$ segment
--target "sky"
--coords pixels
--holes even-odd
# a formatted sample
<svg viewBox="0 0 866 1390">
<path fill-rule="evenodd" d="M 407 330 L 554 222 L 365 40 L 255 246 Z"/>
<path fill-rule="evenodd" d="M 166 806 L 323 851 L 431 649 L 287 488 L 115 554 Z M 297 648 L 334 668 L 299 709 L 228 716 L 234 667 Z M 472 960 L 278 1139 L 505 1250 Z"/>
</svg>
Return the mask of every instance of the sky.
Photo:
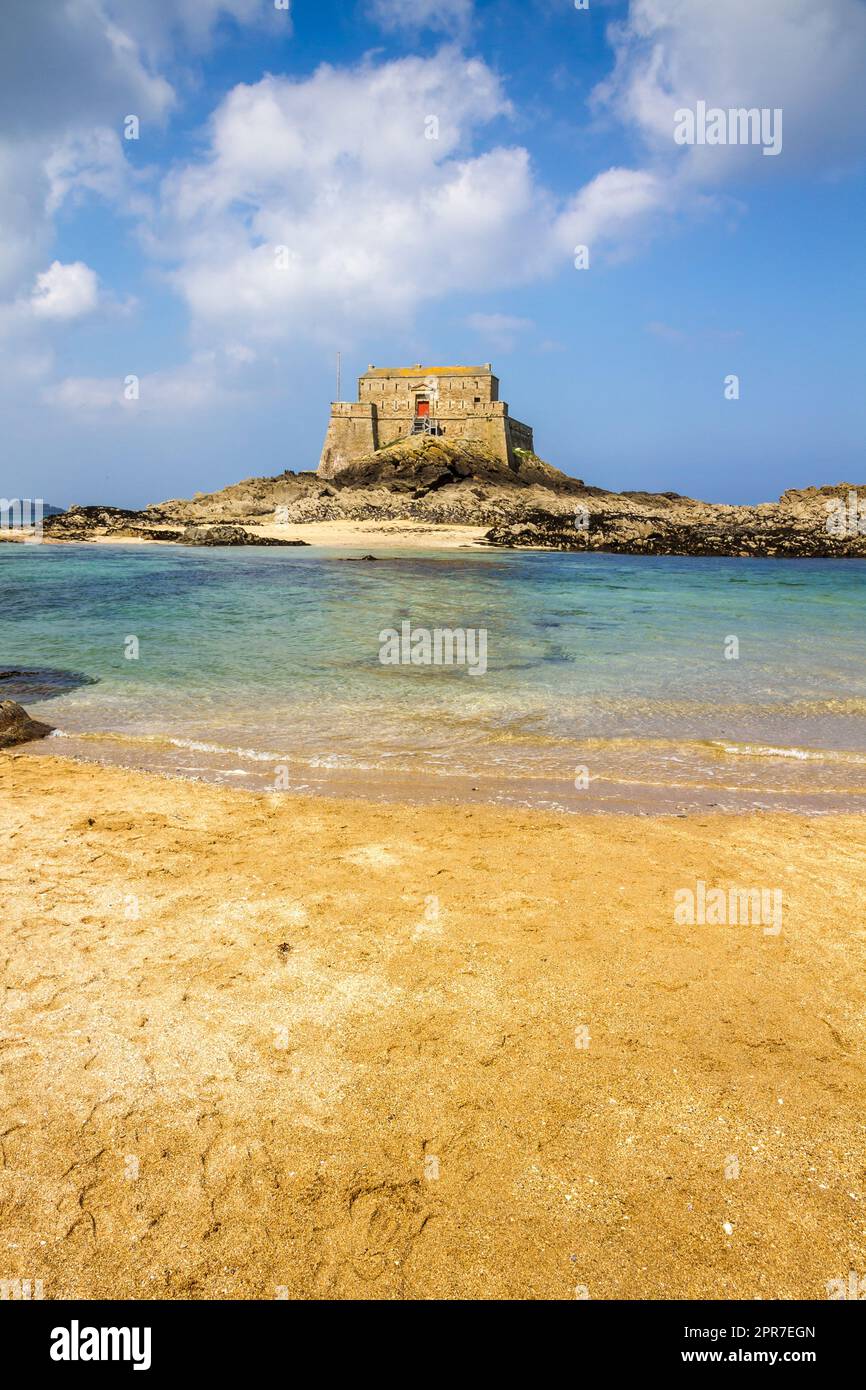
<svg viewBox="0 0 866 1390">
<path fill-rule="evenodd" d="M 355 399 L 355 377 L 369 365 L 492 363 L 513 416 L 534 426 L 536 452 L 568 473 L 613 490 L 673 491 L 722 502 L 772 501 L 786 488 L 865 479 L 866 0 L 300 0 L 4 0 L 0 16 L 0 492 L 62 505 L 104 503 L 132 507 L 317 465 L 342 353 L 343 399 Z M 679 143 L 676 112 L 698 108 L 780 110 L 781 149 L 768 155 L 761 144 Z"/>
</svg>

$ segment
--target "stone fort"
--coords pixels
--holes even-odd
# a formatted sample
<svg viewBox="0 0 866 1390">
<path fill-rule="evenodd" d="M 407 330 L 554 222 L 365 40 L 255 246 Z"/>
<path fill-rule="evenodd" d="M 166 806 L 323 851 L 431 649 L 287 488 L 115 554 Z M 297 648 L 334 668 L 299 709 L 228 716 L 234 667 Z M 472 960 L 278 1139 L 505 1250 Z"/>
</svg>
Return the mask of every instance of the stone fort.
<svg viewBox="0 0 866 1390">
<path fill-rule="evenodd" d="M 508 404 L 499 400 L 499 382 L 489 362 L 481 366 L 468 366 L 377 368 L 371 364 L 358 381 L 358 401 L 333 401 L 323 449 L 317 471 L 320 477 L 332 478 L 356 460 L 416 433 L 480 443 L 504 464 L 515 467 L 515 450 L 533 451 L 533 429 L 509 416 Z"/>
</svg>

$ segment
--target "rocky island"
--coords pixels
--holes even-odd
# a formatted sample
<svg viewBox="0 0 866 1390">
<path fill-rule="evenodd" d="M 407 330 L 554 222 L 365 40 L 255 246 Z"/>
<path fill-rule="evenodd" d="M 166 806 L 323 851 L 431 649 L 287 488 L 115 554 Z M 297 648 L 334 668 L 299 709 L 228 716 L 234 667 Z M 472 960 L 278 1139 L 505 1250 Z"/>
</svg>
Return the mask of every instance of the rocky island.
<svg viewBox="0 0 866 1390">
<path fill-rule="evenodd" d="M 152 504 L 139 511 L 109 506 L 76 506 L 44 520 L 43 537 L 56 542 L 131 541 L 203 546 L 349 544 L 365 539 L 378 543 L 486 546 L 662 555 L 842 557 L 866 555 L 866 517 L 860 518 L 856 486 L 848 483 L 786 491 L 779 500 L 749 507 L 707 503 L 669 492 L 612 492 L 565 474 L 536 455 L 532 427 L 512 417 L 490 362 L 482 365 L 370 367 L 358 378 L 357 400 L 332 402 L 317 470 L 251 478 L 214 492 Z"/>
<path fill-rule="evenodd" d="M 482 443 L 421 434 L 358 457 L 330 478 L 311 471 L 248 479 L 215 492 L 161 502 L 137 511 L 105 506 L 78 506 L 44 520 L 47 541 L 136 540 L 190 545 L 303 544 L 304 531 L 315 523 L 405 523 L 428 532 L 447 527 L 479 528 L 477 542 L 492 546 L 663 555 L 866 557 L 866 522 L 857 525 L 856 495 L 866 496 L 866 484 L 845 483 L 785 491 L 778 501 L 749 506 L 708 503 L 673 493 L 613 492 L 570 477 L 529 452 L 515 449 L 510 463 Z"/>
</svg>

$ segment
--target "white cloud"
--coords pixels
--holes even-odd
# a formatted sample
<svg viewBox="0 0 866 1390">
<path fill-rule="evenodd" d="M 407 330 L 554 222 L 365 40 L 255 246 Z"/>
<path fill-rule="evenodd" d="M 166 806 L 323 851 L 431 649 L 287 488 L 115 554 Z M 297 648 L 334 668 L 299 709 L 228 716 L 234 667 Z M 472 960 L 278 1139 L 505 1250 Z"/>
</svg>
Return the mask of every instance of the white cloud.
<svg viewBox="0 0 866 1390">
<path fill-rule="evenodd" d="M 451 156 L 459 154 L 475 128 L 512 111 L 497 77 L 482 61 L 465 59 L 448 47 L 429 59 L 408 58 L 376 66 L 369 62 L 349 70 L 323 65 L 307 80 L 266 77 L 256 84 L 235 86 L 214 113 L 210 123 L 211 148 L 204 162 L 189 165 L 166 186 L 178 215 L 188 219 L 203 210 L 225 208 L 239 195 L 255 203 L 284 193 L 289 209 L 311 194 L 323 197 L 338 192 L 329 181 L 344 172 L 346 183 L 365 176 L 386 194 L 393 189 L 417 187 Z M 287 178 L 301 183 L 297 190 L 283 187 Z M 439 125 L 428 128 L 427 117 L 434 116 Z"/>
<path fill-rule="evenodd" d="M 45 403 L 79 413 L 99 413 L 107 411 L 125 411 L 129 416 L 179 415 L 212 407 L 243 395 L 243 384 L 236 379 L 238 370 L 253 360 L 248 354 L 202 352 L 196 354 L 190 361 L 177 367 L 143 374 L 135 379 L 134 387 L 129 380 L 130 375 L 113 377 L 68 377 L 46 388 L 42 393 Z"/>
<path fill-rule="evenodd" d="M 277 11 L 273 0 L 145 0 L 105 0 L 106 7 L 119 27 L 137 42 L 153 61 L 165 60 L 181 44 L 201 51 L 213 44 L 220 23 L 228 19 L 240 25 L 267 27 L 281 34 L 291 31 L 291 3 Z"/>
<path fill-rule="evenodd" d="M 20 295 L 46 257 L 53 233 L 53 218 L 65 200 L 89 193 L 120 203 L 128 213 L 143 210 L 121 137 L 124 116 L 137 115 L 144 130 L 161 125 L 178 102 L 173 85 L 156 65 L 163 60 L 176 75 L 184 45 L 201 48 L 211 41 L 221 20 L 274 25 L 284 33 L 289 16 L 258 0 L 112 0 L 27 0 L 27 4 L 0 4 L 0 250 L 0 299 Z"/>
<path fill-rule="evenodd" d="M 473 14 L 473 0 L 369 0 L 368 11 L 370 17 L 386 31 L 406 30 L 411 33 L 424 29 L 431 29 L 458 37 L 464 34 L 468 28 Z"/>
<path fill-rule="evenodd" d="M 0 127 L 9 138 L 40 136 L 49 145 L 72 129 L 86 130 L 97 124 L 111 125 L 119 113 L 136 112 L 142 117 L 161 121 L 175 101 L 173 88 L 164 76 L 153 71 L 135 40 L 123 26 L 122 12 L 131 17 L 144 6 L 98 0 L 29 0 L 25 5 L 0 5 Z"/>
<path fill-rule="evenodd" d="M 36 285 L 30 300 L 33 313 L 40 319 L 70 320 L 88 313 L 96 307 L 98 300 L 98 278 L 95 272 L 82 261 L 65 264 L 55 260 L 48 269 L 37 276 Z"/>
<path fill-rule="evenodd" d="M 599 174 L 575 194 L 557 216 L 553 234 L 564 254 L 580 246 L 589 247 L 591 257 L 602 243 L 628 242 L 638 227 L 646 227 L 650 219 L 662 213 L 670 215 L 683 203 L 683 195 L 674 182 L 648 170 L 613 168 Z"/>
<path fill-rule="evenodd" d="M 13 301 L 0 305 L 0 342 L 4 343 L 7 351 L 32 353 L 41 359 L 47 350 L 42 340 L 48 330 L 57 330 L 97 311 L 104 315 L 127 315 L 137 306 L 133 296 L 122 301 L 100 287 L 99 278 L 94 270 L 82 261 L 64 263 L 55 259 L 46 269 L 38 273 L 28 290 Z M 8 368 L 8 357 L 3 366 L 3 372 Z"/>
<path fill-rule="evenodd" d="M 113 378 L 68 377 L 45 389 L 44 399 L 47 403 L 60 405 L 75 410 L 88 411 L 109 409 L 124 403 L 122 380 Z"/>
<path fill-rule="evenodd" d="M 95 195 L 126 215 L 143 216 L 149 210 L 144 190 L 149 172 L 127 162 L 121 124 L 128 113 L 139 116 L 143 135 L 164 123 L 177 102 L 173 85 L 157 67 L 164 62 L 175 78 L 184 76 L 178 61 L 189 46 L 200 50 L 212 40 L 221 19 L 278 25 L 285 33 L 288 15 L 253 0 L 86 0 L 28 0 L 24 5 L 0 4 L 0 337 L 3 341 L 0 388 L 14 395 L 16 380 L 34 381 L 50 372 L 53 356 L 46 341 L 52 333 L 97 307 L 123 312 L 131 306 L 99 291 L 95 272 L 80 262 L 65 266 L 57 259 L 45 270 L 52 249 L 56 216 L 65 206 Z"/>
<path fill-rule="evenodd" d="M 171 278 L 190 307 L 201 340 L 320 338 L 329 342 L 376 322 L 409 321 L 420 304 L 453 292 L 476 292 L 530 281 L 570 261 L 572 237 L 627 238 L 672 196 L 664 181 L 642 171 L 609 170 L 563 206 L 535 177 L 525 148 L 499 146 L 473 154 L 487 124 L 512 112 L 498 78 L 484 63 L 447 48 L 428 58 L 412 57 L 375 66 L 368 61 L 349 71 L 324 66 L 305 81 L 270 76 L 230 91 L 211 119 L 207 153 L 175 170 L 164 183 L 161 218 L 149 247 L 176 265 Z"/>
<path fill-rule="evenodd" d="M 23 6 L 0 6 L 0 220 L 5 233 L 0 240 L 0 296 L 8 299 L 20 295 L 45 259 L 53 234 L 53 218 L 66 198 L 88 191 L 104 197 L 121 197 L 129 185 L 118 128 L 111 128 L 119 113 L 138 112 L 143 120 L 162 121 L 175 100 L 170 83 L 147 68 L 135 43 L 116 26 L 104 6 L 93 0 L 34 0 Z"/>
<path fill-rule="evenodd" d="M 596 89 L 595 100 L 638 128 L 655 156 L 673 156 L 674 111 L 694 107 L 699 99 L 719 108 L 782 108 L 784 139 L 781 159 L 762 159 L 757 148 L 742 146 L 688 147 L 679 157 L 690 178 L 711 184 L 748 169 L 765 178 L 774 166 L 839 170 L 861 153 L 866 121 L 866 8 L 861 0 L 727 0 L 632 0 L 627 20 L 608 29 L 617 56 L 614 75 Z"/>
<path fill-rule="evenodd" d="M 47 215 L 52 216 L 68 200 L 72 202 L 80 201 L 86 194 L 94 194 L 108 202 L 122 205 L 125 211 L 132 212 L 143 206 L 136 191 L 136 185 L 141 179 L 126 161 L 119 132 L 103 127 L 95 127 L 89 130 L 72 132 L 55 144 L 43 162 L 43 172 L 47 182 L 44 207 Z"/>
<path fill-rule="evenodd" d="M 37 0 L 25 7 L 0 7 L 0 146 L 0 329 L 23 331 L 34 365 L 48 360 L 39 337 L 106 303 L 89 266 L 50 261 L 53 217 L 72 200 L 96 196 L 139 218 L 141 242 L 189 307 L 194 343 L 214 348 L 217 356 L 149 377 L 148 402 L 164 409 L 206 403 L 225 381 L 267 355 L 267 343 L 349 342 L 376 326 L 407 325 L 431 299 L 506 289 L 569 267 L 576 245 L 588 245 L 593 263 L 627 252 L 678 216 L 721 204 L 721 182 L 748 166 L 761 177 L 786 164 L 846 165 L 866 124 L 866 6 L 855 0 L 633 0 L 626 22 L 610 27 L 616 70 L 595 92 L 595 105 L 638 130 L 645 152 L 639 167 L 606 168 L 570 194 L 557 197 L 539 178 L 525 147 L 490 140 L 490 125 L 514 115 L 500 80 L 492 69 L 451 46 L 425 57 L 367 60 L 348 70 L 325 65 L 305 79 L 270 76 L 228 92 L 210 117 L 200 151 L 172 169 L 150 205 L 145 176 L 128 163 L 117 112 L 140 115 L 144 128 L 165 121 L 174 107 L 184 78 L 177 57 L 215 42 L 224 23 L 282 25 L 290 18 L 264 0 Z M 673 112 L 698 100 L 721 106 L 783 106 L 785 139 L 782 158 L 764 161 L 755 149 L 681 148 L 673 143 Z M 384 29 L 457 31 L 472 20 L 470 0 L 368 0 Z M 123 399 L 119 382 L 70 376 L 58 396 L 70 408 L 102 409 Z M 523 323 L 507 315 L 479 314 L 469 324 L 492 341 L 513 342 Z"/>
</svg>

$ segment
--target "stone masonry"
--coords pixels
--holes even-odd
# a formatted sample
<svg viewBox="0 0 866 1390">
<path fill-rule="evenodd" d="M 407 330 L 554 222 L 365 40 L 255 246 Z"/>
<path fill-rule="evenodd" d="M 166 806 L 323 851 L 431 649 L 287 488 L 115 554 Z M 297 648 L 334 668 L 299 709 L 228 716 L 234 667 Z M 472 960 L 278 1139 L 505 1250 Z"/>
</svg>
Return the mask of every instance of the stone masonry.
<svg viewBox="0 0 866 1390">
<path fill-rule="evenodd" d="M 499 400 L 499 382 L 489 362 L 481 366 L 378 368 L 371 365 L 358 381 L 358 401 L 333 403 L 317 474 L 330 479 L 356 460 L 419 432 L 452 440 L 470 440 L 485 445 L 505 466 L 515 466 L 514 450 L 533 452 L 533 429 L 509 416 L 507 404 Z"/>
</svg>

